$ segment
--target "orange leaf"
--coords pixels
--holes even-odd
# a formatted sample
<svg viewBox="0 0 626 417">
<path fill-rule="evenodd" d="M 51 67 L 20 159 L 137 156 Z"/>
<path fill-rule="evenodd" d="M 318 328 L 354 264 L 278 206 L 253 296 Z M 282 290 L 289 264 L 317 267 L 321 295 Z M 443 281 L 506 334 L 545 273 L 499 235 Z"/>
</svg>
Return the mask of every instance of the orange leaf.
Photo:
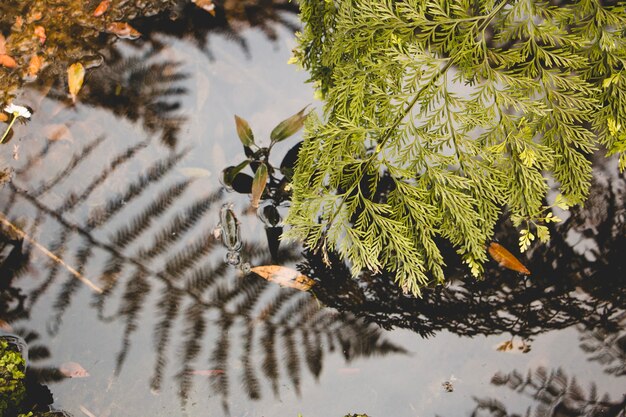
<svg viewBox="0 0 626 417">
<path fill-rule="evenodd" d="M 35 26 L 34 32 L 35 34 L 39 39 L 41 44 L 45 43 L 45 42 L 47 38 L 45 28 L 42 26 Z"/>
<path fill-rule="evenodd" d="M 489 246 L 488 251 L 491 257 L 502 267 L 519 272 L 523 274 L 529 275 L 530 271 L 513 255 L 505 248 L 501 245 L 493 241 Z"/>
<path fill-rule="evenodd" d="M 0 55 L 5 55 L 6 53 L 6 40 L 4 36 L 0 32 Z"/>
<path fill-rule="evenodd" d="M 35 78 L 44 64 L 44 58 L 36 54 L 31 57 L 27 73 L 28 77 Z"/>
<path fill-rule="evenodd" d="M 9 68 L 15 68 L 17 65 L 16 61 L 10 56 L 5 54 L 1 54 L 3 55 L 0 55 L 0 66 L 3 66 Z"/>
<path fill-rule="evenodd" d="M 206 11 L 212 15 L 213 16 L 215 16 L 215 6 L 212 1 L 213 0 L 192 0 L 193 3 L 200 8 Z"/>
<path fill-rule="evenodd" d="M 107 27 L 107 32 L 112 33 L 116 35 L 121 38 L 128 39 L 135 39 L 141 36 L 141 33 L 137 31 L 137 30 L 127 23 L 123 22 L 111 22 Z"/>
<path fill-rule="evenodd" d="M 73 102 L 76 103 L 76 98 L 79 92 L 82 87 L 84 81 L 85 71 L 84 66 L 79 62 L 71 65 L 68 69 L 68 79 L 69 91 Z"/>
<path fill-rule="evenodd" d="M 294 288 L 303 291 L 308 291 L 316 282 L 295 270 L 285 267 L 274 265 L 268 265 L 266 266 L 260 266 L 251 268 L 251 272 L 252 272 L 271 282 L 277 283 L 278 285 Z"/>
<path fill-rule="evenodd" d="M 94 18 L 95 17 L 99 17 L 101 16 L 107 11 L 110 4 L 110 0 L 102 0 L 96 8 L 93 13 Z"/>
</svg>

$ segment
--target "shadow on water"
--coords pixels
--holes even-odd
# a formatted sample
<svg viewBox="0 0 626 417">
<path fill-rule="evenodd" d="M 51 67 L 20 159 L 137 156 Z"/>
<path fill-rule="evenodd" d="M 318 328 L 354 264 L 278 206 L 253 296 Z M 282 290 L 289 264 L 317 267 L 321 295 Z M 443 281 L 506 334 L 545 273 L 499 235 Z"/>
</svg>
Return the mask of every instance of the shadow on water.
<svg viewBox="0 0 626 417">
<path fill-rule="evenodd" d="M 330 269 L 316 256 L 294 246 L 282 247 L 277 257 L 281 264 L 298 264 L 298 269 L 318 282 L 310 294 L 280 287 L 252 275 L 244 276 L 223 262 L 225 251 L 212 234 L 221 204 L 237 199 L 201 179 L 181 176 L 178 169 L 197 150 L 180 139 L 181 131 L 190 118 L 179 114 L 189 90 L 185 83 L 190 77 L 179 61 L 161 57 L 166 44 L 162 35 L 188 39 L 207 54 L 209 34 L 224 33 L 247 50 L 246 38 L 240 34 L 242 27 L 258 27 L 271 39 L 277 39 L 277 26 L 294 29 L 286 14 L 296 10 L 288 1 L 224 1 L 213 21 L 191 4 L 176 5 L 172 11 L 133 21 L 145 37 L 131 45 L 101 49 L 108 42 L 96 36 L 97 43 L 79 47 L 103 55 L 104 63 L 92 72 L 80 100 L 84 105 L 142 125 L 146 139 L 130 138 L 122 142 L 112 134 L 98 135 L 83 125 L 69 155 L 61 140 L 43 140 L 15 168 L 12 181 L 1 190 L 0 208 L 4 225 L 0 271 L 0 317 L 29 344 L 28 378 L 40 385 L 68 380 L 58 366 L 47 364 L 54 359 L 46 342 L 83 346 L 90 345 L 74 333 L 76 309 L 88 325 L 103 332 L 108 345 L 90 352 L 95 357 L 113 356 L 108 386 L 86 389 L 103 415 L 125 415 L 93 392 L 108 391 L 136 361 L 144 365 L 146 383 L 154 396 L 165 396 L 171 386 L 184 408 L 204 394 L 199 389 L 208 385 L 226 413 L 243 398 L 259 400 L 268 395 L 278 399 L 292 390 L 298 398 L 304 394 L 310 378 L 319 381 L 325 364 L 342 355 L 345 363 L 378 357 L 410 357 L 408 348 L 392 339 L 390 329 L 407 329 L 425 338 L 446 332 L 466 337 L 509 334 L 519 350 L 528 353 L 538 335 L 576 325 L 581 349 L 589 361 L 599 363 L 611 379 L 626 375 L 625 212 L 626 181 L 599 160 L 589 203 L 553 228 L 551 244 L 534 248 L 523 261 L 533 273 L 525 278 L 491 263 L 481 282 L 462 276 L 452 252 L 447 254 L 450 285 L 426 290 L 422 299 L 406 297 L 386 274 L 352 279 L 348 268 L 335 258 Z M 548 416 L 624 416 L 624 400 L 610 400 L 594 386 L 585 391 L 566 370 L 535 367 L 527 372 L 500 372 L 490 382 L 533 400 L 527 415 Z M 242 253 L 252 265 L 266 265 L 275 262 L 263 240 L 263 228 L 258 218 L 241 218 L 248 228 Z M 49 97 L 42 105 L 48 112 L 55 104 L 67 102 L 61 68 L 50 67 L 37 89 Z M 510 416 L 503 398 L 477 397 L 471 415 Z M 516 233 L 508 223 L 498 225 L 496 239 L 507 248 L 516 248 Z M 43 386 L 42 408 L 52 403 Z M 35 322 L 33 316 L 46 315 L 46 324 Z M 119 390 L 132 390 L 130 381 Z"/>
</svg>

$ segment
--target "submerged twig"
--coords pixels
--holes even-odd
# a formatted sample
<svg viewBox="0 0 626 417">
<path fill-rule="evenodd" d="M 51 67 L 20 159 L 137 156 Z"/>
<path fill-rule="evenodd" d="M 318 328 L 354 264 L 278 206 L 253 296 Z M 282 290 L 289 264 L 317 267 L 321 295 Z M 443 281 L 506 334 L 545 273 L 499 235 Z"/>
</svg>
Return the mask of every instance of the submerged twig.
<svg viewBox="0 0 626 417">
<path fill-rule="evenodd" d="M 5 217 L 4 213 L 0 213 L 0 221 L 8 227 L 20 237 L 30 243 L 52 260 L 62 266 L 75 277 L 96 292 L 102 294 L 103 290 L 61 259 L 22 230 Z"/>
</svg>

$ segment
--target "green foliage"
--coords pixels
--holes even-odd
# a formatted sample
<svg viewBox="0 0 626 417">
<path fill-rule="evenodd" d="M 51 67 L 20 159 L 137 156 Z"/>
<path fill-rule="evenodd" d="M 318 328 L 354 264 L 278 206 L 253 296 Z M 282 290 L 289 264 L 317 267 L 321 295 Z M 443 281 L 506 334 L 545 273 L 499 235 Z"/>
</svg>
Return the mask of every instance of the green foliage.
<svg viewBox="0 0 626 417">
<path fill-rule="evenodd" d="M 306 68 L 325 102 L 324 121 L 310 117 L 293 179 L 293 204 L 287 221 L 292 227 L 286 237 L 302 239 L 310 249 L 335 250 L 351 264 L 355 275 L 365 268 L 373 271 L 396 270 L 396 280 L 406 291 L 417 294 L 426 283 L 443 281 L 443 260 L 435 239 L 442 237 L 453 245 L 475 276 L 480 276 L 486 257 L 486 242 L 491 238 L 496 221 L 503 211 L 525 226 L 524 247 L 536 235 L 544 241 L 548 238 L 545 199 L 552 180 L 562 196 L 561 204 L 574 205 L 584 202 L 592 175 L 588 156 L 600 145 L 620 157 L 620 169 L 626 169 L 626 6 L 603 6 L 599 0 L 564 1 L 557 7 L 544 0 L 465 0 L 452 2 L 431 0 L 301 0 L 301 18 L 306 24 L 293 60 Z M 376 193 L 382 178 L 389 178 L 392 185 L 387 193 Z"/>
<path fill-rule="evenodd" d="M 4 340 L 0 340 L 0 415 L 4 415 L 4 412 L 9 408 L 17 406 L 21 401 L 25 393 L 25 388 L 23 383 L 25 367 L 25 361 L 19 352 L 15 350 Z"/>
</svg>

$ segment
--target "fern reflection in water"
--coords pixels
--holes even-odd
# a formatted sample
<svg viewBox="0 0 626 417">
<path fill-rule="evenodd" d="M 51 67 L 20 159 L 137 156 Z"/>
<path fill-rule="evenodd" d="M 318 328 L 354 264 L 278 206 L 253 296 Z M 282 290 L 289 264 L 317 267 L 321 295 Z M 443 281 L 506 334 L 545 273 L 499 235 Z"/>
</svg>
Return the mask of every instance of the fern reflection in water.
<svg viewBox="0 0 626 417">
<path fill-rule="evenodd" d="M 490 383 L 497 386 L 504 386 L 519 394 L 533 399 L 536 404 L 532 415 L 536 417 L 624 417 L 626 413 L 626 396 L 616 401 L 610 399 L 609 395 L 601 395 L 598 391 L 596 385 L 592 383 L 588 390 L 584 389 L 573 377 L 569 377 L 563 369 L 549 370 L 543 367 L 528 371 L 526 375 L 516 371 L 506 374 L 495 374 Z M 506 405 L 500 400 L 492 398 L 474 398 L 476 407 L 470 416 L 484 415 L 488 411 L 490 416 L 507 417 L 519 416 L 519 414 L 508 414 Z M 531 407 L 529 407 L 525 415 L 531 417 Z"/>
<path fill-rule="evenodd" d="M 98 155 L 97 148 L 107 144 L 106 137 L 89 141 L 64 165 L 57 167 L 58 173 L 31 192 L 19 179 L 10 185 L 6 212 L 9 217 L 26 209 L 38 220 L 29 227 L 30 234 L 37 235 L 39 229 L 50 230 L 54 227 L 59 231 L 49 246 L 80 273 L 96 277 L 104 292 L 92 295 L 92 304 L 102 321 L 123 323 L 121 346 L 116 358 L 116 376 L 122 372 L 135 340 L 134 335 L 142 325 L 142 311 L 155 309 L 156 320 L 153 334 L 155 350 L 154 367 L 150 383 L 156 393 L 166 384 L 166 369 L 171 365 L 178 367 L 175 377 L 181 399 L 186 401 L 205 368 L 219 371 L 210 378 L 214 392 L 221 396 L 223 407 L 228 410 L 231 387 L 238 378 L 250 399 L 260 398 L 265 380 L 275 395 L 279 395 L 281 374 L 286 376 L 296 392 L 300 391 L 305 368 L 312 376 L 319 377 L 326 352 L 340 348 L 347 361 L 362 356 L 404 353 L 404 349 L 387 341 L 380 330 L 352 316 L 322 308 L 310 294 L 279 287 L 255 276 L 241 277 L 213 255 L 217 248 L 221 259 L 224 251 L 212 234 L 223 198 L 221 190 L 202 195 L 190 192 L 194 181 L 178 179 L 174 167 L 189 151 L 172 152 L 155 161 L 120 190 L 84 215 L 79 210 L 93 201 L 96 192 L 127 163 L 141 157 L 150 141 L 140 141 L 113 155 L 101 171 L 90 178 L 83 172 Z M 32 309 L 44 294 L 56 291 L 49 331 L 54 334 L 60 331 L 66 313 L 79 292 L 85 289 L 80 281 L 65 272 L 59 264 L 51 264 L 46 278 L 28 293 L 28 310 Z M 268 249 L 253 243 L 246 243 L 241 250 L 254 265 L 271 264 Z M 52 206 L 46 201 L 62 183 L 81 177 L 80 189 Z M 293 247 L 278 253 L 282 263 L 300 258 Z M 20 176 L 35 175 L 32 161 L 26 161 Z M 231 345 L 243 345 L 241 353 L 233 358 Z M 154 189 L 154 198 L 145 202 L 145 192 Z M 232 368 L 237 362 L 243 366 L 239 372 Z M 51 155 L 43 149 L 35 155 Z M 182 354 L 172 356 L 174 349 Z"/>
</svg>

